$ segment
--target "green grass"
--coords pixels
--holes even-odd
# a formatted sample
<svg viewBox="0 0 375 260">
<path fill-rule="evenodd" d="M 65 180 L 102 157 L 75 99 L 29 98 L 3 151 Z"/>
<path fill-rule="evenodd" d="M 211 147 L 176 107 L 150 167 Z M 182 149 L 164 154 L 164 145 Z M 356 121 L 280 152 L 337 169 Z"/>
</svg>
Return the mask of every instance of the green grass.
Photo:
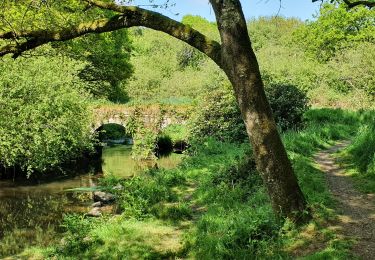
<svg viewBox="0 0 375 260">
<path fill-rule="evenodd" d="M 350 170 L 349 172 L 351 176 L 353 176 L 355 181 L 356 187 L 363 192 L 368 193 L 375 193 L 375 111 L 367 111 L 360 114 L 362 125 L 357 132 L 350 146 L 344 151 L 340 155 L 345 158 L 343 161 Z"/>
<path fill-rule="evenodd" d="M 124 187 L 124 191 L 117 191 L 118 202 L 123 214 L 116 217 L 106 217 L 100 220 L 88 220 L 80 217 L 66 220 L 66 237 L 70 243 L 43 249 L 29 249 L 22 254 L 28 257 L 37 255 L 47 257 L 89 259 L 95 257 L 99 259 L 157 259 L 178 257 L 202 259 L 286 259 L 298 257 L 309 259 L 345 259 L 350 257 L 349 250 L 350 242 L 338 236 L 334 231 L 327 228 L 327 223 L 335 218 L 334 204 L 326 184 L 324 173 L 316 169 L 312 157 L 317 150 L 327 147 L 339 139 L 348 139 L 355 134 L 361 122 L 359 114 L 345 111 L 324 109 L 309 111 L 306 115 L 306 128 L 298 132 L 287 132 L 282 136 L 299 181 L 313 214 L 313 221 L 302 227 L 295 227 L 293 223 L 276 219 L 272 211 L 269 200 L 256 171 L 249 144 L 235 144 L 219 142 L 212 139 L 207 139 L 198 144 L 194 144 L 185 160 L 177 168 L 169 170 L 152 170 L 145 174 L 129 180 L 112 179 L 103 181 L 103 186 L 114 185 L 120 182 Z"/>
</svg>

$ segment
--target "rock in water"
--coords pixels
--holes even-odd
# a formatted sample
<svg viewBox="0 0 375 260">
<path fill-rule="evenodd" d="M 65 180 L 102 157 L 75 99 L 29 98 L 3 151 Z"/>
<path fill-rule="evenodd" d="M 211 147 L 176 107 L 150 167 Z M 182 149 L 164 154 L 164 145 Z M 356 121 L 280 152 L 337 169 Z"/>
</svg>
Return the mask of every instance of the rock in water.
<svg viewBox="0 0 375 260">
<path fill-rule="evenodd" d="M 95 207 L 91 209 L 86 215 L 90 217 L 100 217 L 102 215 L 99 207 Z"/>
<path fill-rule="evenodd" d="M 113 202 L 115 200 L 115 196 L 113 194 L 100 191 L 96 191 L 93 193 L 94 197 L 94 201 L 97 202 L 102 202 L 103 204 L 107 204 Z"/>
<path fill-rule="evenodd" d="M 102 202 L 100 201 L 94 203 L 93 202 L 92 207 L 96 208 L 94 207 L 101 207 L 102 206 Z"/>
</svg>

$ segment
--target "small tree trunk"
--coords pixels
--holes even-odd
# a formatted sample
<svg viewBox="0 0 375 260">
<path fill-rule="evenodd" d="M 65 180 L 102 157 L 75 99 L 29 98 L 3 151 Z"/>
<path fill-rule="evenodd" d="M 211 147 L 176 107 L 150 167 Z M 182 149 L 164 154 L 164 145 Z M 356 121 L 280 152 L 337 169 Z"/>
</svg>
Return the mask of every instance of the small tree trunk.
<svg viewBox="0 0 375 260">
<path fill-rule="evenodd" d="M 249 38 L 246 23 L 239 0 L 210 0 L 214 9 L 222 42 L 222 68 L 227 75 L 233 86 L 237 101 L 240 108 L 253 149 L 258 171 L 259 171 L 266 187 L 274 210 L 279 216 L 288 217 L 295 221 L 300 221 L 302 214 L 306 209 L 306 202 L 298 183 L 285 149 L 283 145 L 274 120 L 272 114 L 270 106 L 266 97 L 257 60 Z"/>
</svg>

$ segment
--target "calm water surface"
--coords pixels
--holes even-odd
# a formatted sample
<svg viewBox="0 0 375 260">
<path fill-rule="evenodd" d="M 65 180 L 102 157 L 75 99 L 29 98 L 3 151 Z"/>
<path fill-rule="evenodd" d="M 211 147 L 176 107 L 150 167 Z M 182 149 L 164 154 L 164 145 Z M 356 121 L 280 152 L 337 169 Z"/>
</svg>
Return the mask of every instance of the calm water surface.
<svg viewBox="0 0 375 260">
<path fill-rule="evenodd" d="M 92 187 L 102 175 L 99 172 L 94 174 L 86 174 L 66 179 L 35 185 L 16 184 L 11 181 L 0 181 L 0 258 L 10 255 L 18 253 L 23 247 L 35 244 L 41 245 L 46 244 L 57 237 L 56 235 L 61 229 L 60 224 L 64 214 L 78 212 L 88 212 L 93 201 L 90 193 L 69 192 L 67 189 L 82 187 Z M 156 162 L 140 163 L 131 159 L 131 146 L 121 145 L 103 147 L 103 160 L 102 167 L 104 175 L 113 175 L 122 178 L 129 178 L 142 172 L 149 167 L 154 167 Z M 181 160 L 181 155 L 175 154 L 171 154 L 170 156 L 161 158 L 157 161 L 158 168 L 171 168 L 176 167 Z"/>
</svg>

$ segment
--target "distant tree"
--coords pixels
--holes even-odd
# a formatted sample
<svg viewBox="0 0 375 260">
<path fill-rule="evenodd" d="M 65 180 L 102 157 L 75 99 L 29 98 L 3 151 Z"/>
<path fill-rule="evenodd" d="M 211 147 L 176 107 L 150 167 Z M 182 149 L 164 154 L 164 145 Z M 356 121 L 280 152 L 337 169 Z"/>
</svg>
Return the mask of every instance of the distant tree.
<svg viewBox="0 0 375 260">
<path fill-rule="evenodd" d="M 130 56 L 132 48 L 131 43 L 126 30 L 119 30 L 113 32 L 98 34 L 87 35 L 62 44 L 57 44 L 57 48 L 67 55 L 73 58 L 86 63 L 86 65 L 80 72 L 79 77 L 86 82 L 85 88 L 96 97 L 100 98 L 104 98 L 117 103 L 123 103 L 128 102 L 129 98 L 124 86 L 126 82 L 132 74 L 133 68 L 130 62 Z"/>
<path fill-rule="evenodd" d="M 309 22 L 305 25 L 300 27 L 296 32 L 296 39 L 303 47 L 307 52 L 311 54 L 320 61 L 326 61 L 332 58 L 333 56 L 346 48 L 354 47 L 361 43 L 370 43 L 375 44 L 375 10 L 370 10 L 364 7 L 359 6 L 348 11 L 345 4 L 341 4 L 337 6 L 332 4 L 324 4 L 320 10 L 320 14 L 317 20 Z"/>
</svg>

